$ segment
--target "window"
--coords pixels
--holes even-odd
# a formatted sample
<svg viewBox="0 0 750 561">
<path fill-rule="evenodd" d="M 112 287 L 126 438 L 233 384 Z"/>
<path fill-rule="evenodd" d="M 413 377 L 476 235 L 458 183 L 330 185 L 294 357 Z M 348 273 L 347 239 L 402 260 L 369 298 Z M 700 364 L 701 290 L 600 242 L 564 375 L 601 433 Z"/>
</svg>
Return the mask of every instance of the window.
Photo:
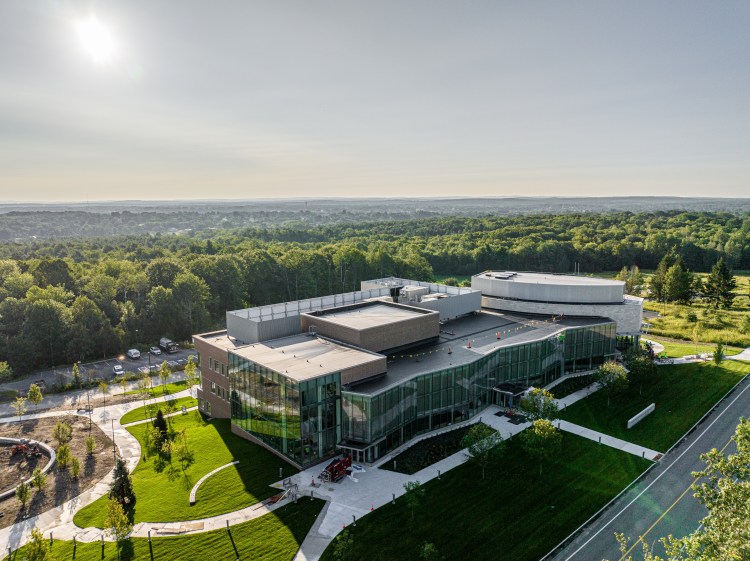
<svg viewBox="0 0 750 561">
<path fill-rule="evenodd" d="M 215 383 L 216 382 L 211 382 L 211 392 L 212 394 L 216 394 L 217 392 L 217 387 Z"/>
</svg>

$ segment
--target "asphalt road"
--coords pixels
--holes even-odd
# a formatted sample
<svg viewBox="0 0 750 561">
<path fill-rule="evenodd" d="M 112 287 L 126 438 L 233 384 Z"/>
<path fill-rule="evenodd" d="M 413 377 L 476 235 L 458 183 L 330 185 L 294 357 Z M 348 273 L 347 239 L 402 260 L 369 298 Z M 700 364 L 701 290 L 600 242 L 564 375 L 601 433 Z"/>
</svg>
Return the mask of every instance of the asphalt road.
<svg viewBox="0 0 750 561">
<path fill-rule="evenodd" d="M 727 445 L 735 431 L 739 417 L 750 417 L 750 377 L 746 377 L 692 432 L 689 436 L 675 447 L 637 484 L 606 509 L 596 520 L 579 532 L 572 542 L 550 559 L 557 561 L 614 561 L 623 559 L 614 536 L 615 532 L 621 532 L 632 539 L 630 553 L 634 559 L 642 559 L 642 544 L 637 542 L 640 535 L 656 554 L 663 555 L 665 550 L 657 541 L 662 537 L 670 535 L 681 537 L 695 530 L 706 513 L 705 509 L 694 497 L 690 487 L 694 481 L 691 473 L 705 467 L 699 456 L 713 448 L 723 449 Z M 725 451 L 734 452 L 734 442 Z"/>
</svg>

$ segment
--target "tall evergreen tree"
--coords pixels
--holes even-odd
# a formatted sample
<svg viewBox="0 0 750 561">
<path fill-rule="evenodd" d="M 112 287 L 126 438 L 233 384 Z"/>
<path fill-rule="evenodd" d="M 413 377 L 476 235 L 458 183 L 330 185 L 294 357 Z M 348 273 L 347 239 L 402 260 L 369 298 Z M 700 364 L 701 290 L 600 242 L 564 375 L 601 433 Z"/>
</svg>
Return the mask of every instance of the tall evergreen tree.
<svg viewBox="0 0 750 561">
<path fill-rule="evenodd" d="M 728 309 L 732 307 L 736 285 L 736 281 L 731 271 L 722 257 L 713 267 L 704 284 L 704 295 L 711 308 L 716 309 L 721 308 Z"/>
<path fill-rule="evenodd" d="M 109 497 L 116 500 L 121 504 L 125 510 L 129 510 L 135 505 L 136 499 L 132 484 L 131 478 L 124 460 L 118 458 L 116 462 L 114 474 L 114 479 L 111 486 Z"/>
</svg>

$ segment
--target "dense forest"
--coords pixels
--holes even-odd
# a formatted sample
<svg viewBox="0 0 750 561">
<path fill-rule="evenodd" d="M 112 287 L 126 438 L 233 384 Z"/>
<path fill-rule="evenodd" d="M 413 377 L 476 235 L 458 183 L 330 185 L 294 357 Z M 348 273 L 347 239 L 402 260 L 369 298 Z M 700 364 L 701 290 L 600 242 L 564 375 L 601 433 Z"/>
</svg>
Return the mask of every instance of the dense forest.
<svg viewBox="0 0 750 561">
<path fill-rule="evenodd" d="M 634 212 L 665 211 L 750 213 L 750 199 L 697 199 L 673 197 L 615 197 L 575 198 L 571 197 L 529 198 L 510 197 L 506 198 L 384 199 L 350 199 L 150 202 L 146 201 L 81 203 L 75 204 L 0 204 L 0 240 L 19 241 L 34 239 L 76 238 L 134 234 L 187 233 L 203 230 L 213 231 L 247 227 L 258 229 L 278 228 L 308 228 L 320 225 L 339 225 L 357 223 L 393 222 L 442 217 L 497 217 L 548 213 L 553 208 L 555 214 L 573 213 Z"/>
<path fill-rule="evenodd" d="M 181 233 L 1 242 L 0 247 L 0 361 L 7 360 L 17 372 L 115 354 L 134 344 L 152 344 L 163 335 L 186 340 L 192 333 L 223 326 L 225 310 L 357 289 L 362 279 L 392 275 L 427 280 L 436 275 L 470 275 L 488 268 L 569 273 L 578 262 L 582 273 L 613 271 L 632 265 L 655 270 L 666 254 L 679 255 L 682 266 L 691 271 L 709 271 L 721 256 L 733 269 L 750 269 L 750 218 L 739 214 L 677 211 L 645 213 L 592 213 L 479 217 L 442 217 L 418 220 L 224 229 L 190 230 L 187 223 Z"/>
</svg>

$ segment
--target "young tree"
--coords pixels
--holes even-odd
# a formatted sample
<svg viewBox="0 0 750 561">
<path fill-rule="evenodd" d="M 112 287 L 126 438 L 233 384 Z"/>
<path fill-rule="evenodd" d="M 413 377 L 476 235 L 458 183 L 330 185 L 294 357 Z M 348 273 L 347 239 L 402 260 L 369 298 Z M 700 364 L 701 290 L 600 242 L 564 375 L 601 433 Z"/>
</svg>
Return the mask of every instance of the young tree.
<svg viewBox="0 0 750 561">
<path fill-rule="evenodd" d="M 72 453 L 69 444 L 63 444 L 58 447 L 56 452 L 57 458 L 57 462 L 60 469 L 63 470 L 67 468 L 70 461 L 72 457 Z"/>
<path fill-rule="evenodd" d="M 78 479 L 81 470 L 81 466 L 80 462 L 77 457 L 73 456 L 70 461 L 70 475 L 73 480 Z"/>
<path fill-rule="evenodd" d="M 617 275 L 616 279 L 625 282 L 625 291 L 627 294 L 636 295 L 640 294 L 644 281 L 643 275 L 640 271 L 638 266 L 634 265 L 631 268 L 623 267 L 621 271 Z"/>
<path fill-rule="evenodd" d="M 57 443 L 58 447 L 67 443 L 71 440 L 72 436 L 72 427 L 67 423 L 59 420 L 56 424 L 53 430 L 52 437 Z"/>
<path fill-rule="evenodd" d="M 706 278 L 704 286 L 704 295 L 709 304 L 709 308 L 716 310 L 720 308 L 728 309 L 732 307 L 733 301 L 735 296 L 734 291 L 736 287 L 736 281 L 731 271 L 722 257 L 713 267 L 710 273 Z"/>
<path fill-rule="evenodd" d="M 105 519 L 104 526 L 108 534 L 116 541 L 118 550 L 118 557 L 123 542 L 131 535 L 134 526 L 128 517 L 122 504 L 114 498 L 110 498 L 107 507 L 107 515 Z"/>
<path fill-rule="evenodd" d="M 664 281 L 664 286 L 665 300 L 670 302 L 674 301 L 683 304 L 688 304 L 691 300 L 693 295 L 692 291 L 693 287 L 693 275 L 684 266 L 681 259 L 667 270 Z"/>
<path fill-rule="evenodd" d="M 520 401 L 520 408 L 531 421 L 544 418 L 545 419 L 553 420 L 559 418 L 559 408 L 552 393 L 544 389 L 538 388 L 534 388 L 524 397 Z"/>
<path fill-rule="evenodd" d="M 180 462 L 183 472 L 195 462 L 195 455 L 193 451 L 189 449 L 186 436 L 186 429 L 183 428 L 180 432 L 179 436 L 173 447 L 172 452 L 179 462 Z"/>
<path fill-rule="evenodd" d="M 136 498 L 133 490 L 131 478 L 124 460 L 118 458 L 115 465 L 114 478 L 111 487 L 109 497 L 122 505 L 128 510 L 133 508 L 136 502 Z"/>
<path fill-rule="evenodd" d="M 43 489 L 47 482 L 47 475 L 42 472 L 41 468 L 38 467 L 34 469 L 32 476 L 32 486 L 36 488 L 38 493 Z"/>
<path fill-rule="evenodd" d="M 20 421 L 22 420 L 22 416 L 26 413 L 27 409 L 26 404 L 26 399 L 22 397 L 17 397 L 15 401 L 11 403 L 11 408 L 13 408 Z"/>
<path fill-rule="evenodd" d="M 713 354 L 713 360 L 716 365 L 721 364 L 725 358 L 724 345 L 720 342 L 716 344 Z"/>
<path fill-rule="evenodd" d="M 30 493 L 30 489 L 28 484 L 23 480 L 16 488 L 16 496 L 21 503 L 23 509 L 25 509 L 29 499 Z"/>
<path fill-rule="evenodd" d="M 610 407 L 610 397 L 626 390 L 628 386 L 628 380 L 627 373 L 624 367 L 613 361 L 608 361 L 601 366 L 594 375 L 596 381 L 600 388 L 607 396 L 607 406 Z"/>
<path fill-rule="evenodd" d="M 542 475 L 543 462 L 554 457 L 558 454 L 562 444 L 562 435 L 549 420 L 544 419 L 540 419 L 533 422 L 532 426 L 522 432 L 520 436 L 523 449 L 530 455 L 539 461 L 540 469 L 539 474 Z"/>
<path fill-rule="evenodd" d="M 162 389 L 163 393 L 166 393 L 166 382 L 171 374 L 171 370 L 169 366 L 166 361 L 163 361 L 159 368 L 158 374 L 162 384 Z"/>
<path fill-rule="evenodd" d="M 105 380 L 101 380 L 98 385 L 98 389 L 101 394 L 102 394 L 104 402 L 104 406 L 106 409 L 106 397 L 109 391 L 109 387 Z"/>
<path fill-rule="evenodd" d="M 36 384 L 31 384 L 28 393 L 27 397 L 28 401 L 34 404 L 35 410 L 38 408 L 38 404 L 43 400 L 43 395 L 40 387 Z"/>
<path fill-rule="evenodd" d="M 80 388 L 81 386 L 81 379 L 79 367 L 78 363 L 74 363 L 72 369 L 73 380 L 72 380 L 74 388 Z"/>
<path fill-rule="evenodd" d="M 122 395 L 125 395 L 126 392 L 128 387 L 128 381 L 125 376 L 122 376 L 119 380 L 119 384 L 122 390 Z"/>
<path fill-rule="evenodd" d="M 153 425 L 159 432 L 159 437 L 157 440 L 157 444 L 159 448 L 164 439 L 166 439 L 168 429 L 166 420 L 160 408 L 159 410 L 158 408 L 156 416 L 153 421 Z"/>
<path fill-rule="evenodd" d="M 86 451 L 88 456 L 92 456 L 95 450 L 96 446 L 96 442 L 94 437 L 90 435 L 85 438 L 85 443 Z"/>
<path fill-rule="evenodd" d="M 414 521 L 415 511 L 419 506 L 422 498 L 425 494 L 425 489 L 420 485 L 422 484 L 418 481 L 409 481 L 403 485 L 405 492 L 404 498 L 408 507 L 411 509 L 412 519 Z"/>
<path fill-rule="evenodd" d="M 27 561 L 53 561 L 55 558 L 52 553 L 49 541 L 45 539 L 41 531 L 37 528 L 33 528 L 31 532 L 31 539 L 25 547 L 24 550 L 24 558 Z"/>
<path fill-rule="evenodd" d="M 198 383 L 197 368 L 194 355 L 191 355 L 188 357 L 188 361 L 185 367 L 184 371 L 188 387 L 191 387 Z"/>
<path fill-rule="evenodd" d="M 0 361 L 0 384 L 8 381 L 13 377 L 13 371 L 8 362 L 4 361 Z"/>
<path fill-rule="evenodd" d="M 627 350 L 624 356 L 624 362 L 625 366 L 629 371 L 629 377 L 632 382 L 639 385 L 639 396 L 642 392 L 644 382 L 648 383 L 656 374 L 656 366 L 650 358 L 648 351 L 633 346 Z"/>
<path fill-rule="evenodd" d="M 476 423 L 470 429 L 461 441 L 461 445 L 468 449 L 469 461 L 473 463 L 480 468 L 483 481 L 485 478 L 485 474 L 486 468 L 501 457 L 503 450 L 503 440 L 499 433 L 482 423 Z"/>
</svg>

